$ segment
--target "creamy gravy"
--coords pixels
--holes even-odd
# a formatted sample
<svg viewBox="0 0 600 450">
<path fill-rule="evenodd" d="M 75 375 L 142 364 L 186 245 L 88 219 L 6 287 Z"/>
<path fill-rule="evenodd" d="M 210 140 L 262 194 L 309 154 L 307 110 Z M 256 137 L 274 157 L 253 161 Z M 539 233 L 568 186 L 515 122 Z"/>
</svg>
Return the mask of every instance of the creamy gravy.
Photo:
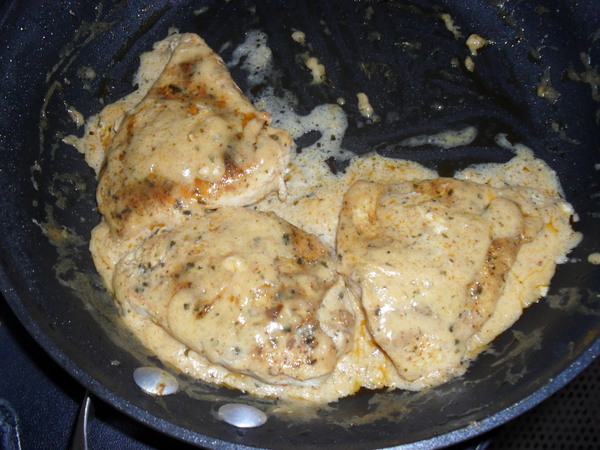
<svg viewBox="0 0 600 450">
<path fill-rule="evenodd" d="M 321 105 L 303 118 L 292 113 L 287 100 L 275 97 L 269 89 L 251 105 L 235 88 L 218 57 L 196 36 L 173 34 L 142 56 L 136 82 L 140 88 L 88 120 L 83 138 L 69 138 L 100 176 L 99 203 L 105 219 L 93 231 L 90 247 L 99 272 L 123 310 L 123 320 L 147 348 L 168 364 L 203 381 L 228 386 L 260 396 L 326 402 L 366 389 L 395 388 L 417 390 L 438 384 L 464 372 L 470 360 L 519 317 L 523 309 L 545 294 L 554 270 L 580 238 L 568 225 L 574 210 L 565 202 L 555 173 L 525 147 L 514 147 L 515 157 L 507 163 L 471 167 L 446 180 L 415 162 L 386 158 L 373 153 L 358 158 L 340 148 L 348 121 L 339 105 Z M 157 173 L 180 187 L 193 186 L 192 195 L 172 195 L 157 207 L 158 194 L 133 207 L 114 194 Z M 270 54 L 264 33 L 249 32 L 247 41 L 234 50 L 233 59 L 255 69 L 269 67 Z M 209 98 L 190 93 L 209 82 L 200 72 L 185 76 L 188 84 L 181 88 L 182 64 L 190 62 L 218 73 L 221 81 Z M 477 131 L 471 128 L 420 140 L 444 147 L 468 143 Z M 289 153 L 292 139 L 314 129 L 322 132 L 318 144 Z M 253 152 L 266 155 L 245 165 L 243 135 L 256 121 Z M 219 189 L 241 179 L 225 169 L 236 154 L 245 185 L 235 192 Z M 349 160 L 348 169 L 334 175 L 325 161 L 332 157 Z M 156 142 L 173 147 L 154 159 L 147 158 Z M 212 143 L 197 159 L 189 156 L 195 144 Z M 182 142 L 171 137 L 174 125 L 181 129 Z M 199 111 L 206 111 L 202 129 L 197 128 Z M 219 151 L 221 141 L 229 143 L 229 152 Z M 202 194 L 223 192 L 223 200 Z M 127 201 L 135 202 L 140 190 Z"/>
</svg>

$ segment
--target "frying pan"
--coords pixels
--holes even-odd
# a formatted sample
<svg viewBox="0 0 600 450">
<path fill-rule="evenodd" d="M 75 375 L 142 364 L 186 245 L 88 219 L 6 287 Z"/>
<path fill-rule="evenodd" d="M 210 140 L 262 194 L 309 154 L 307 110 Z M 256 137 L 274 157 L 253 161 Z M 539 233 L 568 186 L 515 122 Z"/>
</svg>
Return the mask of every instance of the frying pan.
<svg viewBox="0 0 600 450">
<path fill-rule="evenodd" d="M 532 407 L 570 381 L 600 353 L 600 271 L 587 257 L 600 250 L 599 101 L 597 61 L 600 57 L 600 2 L 470 1 L 314 1 L 288 2 L 241 0 L 221 1 L 28 1 L 5 1 L 0 14 L 0 72 L 1 78 L 0 139 L 1 285 L 4 296 L 24 326 L 52 357 L 89 391 L 142 423 L 187 442 L 206 447 L 232 448 L 237 446 L 274 447 L 368 448 L 401 445 L 417 448 L 448 446 L 488 431 Z M 133 89 L 131 82 L 140 55 L 174 28 L 199 34 L 228 61 L 249 30 L 262 30 L 267 36 L 277 70 L 261 83 L 250 85 L 242 67 L 232 66 L 233 77 L 250 97 L 268 85 L 294 94 L 298 100 L 297 113 L 305 114 L 317 105 L 365 92 L 381 120 L 370 124 L 349 100 L 344 106 L 349 123 L 342 147 L 360 153 L 375 150 L 384 155 L 415 160 L 446 175 L 474 163 L 507 161 L 513 152 L 495 142 L 498 135 L 530 147 L 556 171 L 579 219 L 573 226 L 585 236 L 566 264 L 559 265 L 548 296 L 530 308 L 475 361 L 464 376 L 426 392 L 363 392 L 332 404 L 304 409 L 301 415 L 274 413 L 278 402 L 255 399 L 242 393 L 200 383 L 174 371 L 182 387 L 177 394 L 159 398 L 146 395 L 133 384 L 132 371 L 142 365 L 162 366 L 120 326 L 112 299 L 103 289 L 87 249 L 91 229 L 99 221 L 94 198 L 95 178 L 79 153 L 61 141 L 65 135 L 82 133 L 66 111 L 73 107 L 87 117 Z M 216 418 L 219 405 L 238 401 L 270 412 L 266 425 L 252 429 L 237 429 Z M 469 144 L 445 150 L 427 143 L 411 147 L 399 144 L 407 138 L 470 126 L 478 128 L 477 138 Z M 327 68 L 328 83 L 314 86 L 309 72 L 297 61 L 298 45 L 289 37 L 294 30 L 304 31 L 313 51 Z M 491 41 L 474 59 L 476 68 L 471 73 L 462 62 L 470 54 L 464 39 L 474 32 Z M 449 13 L 462 36 L 456 37 L 439 17 Z M 306 135 L 297 144 L 307 145 L 319 136 Z M 341 170 L 344 164 L 333 162 L 332 169 Z"/>
</svg>

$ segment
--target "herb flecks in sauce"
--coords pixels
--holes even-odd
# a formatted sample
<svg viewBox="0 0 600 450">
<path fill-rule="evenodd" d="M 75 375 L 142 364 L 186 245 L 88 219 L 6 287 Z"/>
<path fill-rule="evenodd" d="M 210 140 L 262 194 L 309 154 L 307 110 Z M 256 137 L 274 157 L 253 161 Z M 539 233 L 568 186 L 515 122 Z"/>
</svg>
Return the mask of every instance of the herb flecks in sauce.
<svg viewBox="0 0 600 450">
<path fill-rule="evenodd" d="M 515 157 L 508 163 L 471 167 L 447 179 L 416 163 L 368 154 L 357 158 L 341 147 L 348 120 L 339 104 L 320 105 L 306 116 L 295 115 L 293 94 L 276 95 L 268 85 L 255 90 L 254 106 L 240 95 L 220 60 L 197 36 L 173 34 L 142 56 L 136 79 L 139 89 L 89 120 L 83 139 L 70 139 L 100 175 L 100 204 L 105 219 L 93 232 L 91 247 L 98 271 L 125 311 L 123 319 L 151 352 L 193 377 L 263 396 L 329 402 L 364 388 L 420 389 L 443 382 L 465 371 L 471 359 L 520 316 L 522 310 L 545 293 L 556 262 L 562 262 L 579 237 L 568 225 L 573 209 L 563 200 L 555 173 L 528 150 L 515 145 Z M 271 70 L 272 58 L 265 33 L 249 31 L 246 41 L 234 50 L 231 63 L 247 70 L 249 90 L 263 83 L 265 71 Z M 452 133 L 418 137 L 405 145 L 433 144 L 445 148 L 467 144 L 478 134 L 472 127 Z M 317 139 L 298 152 L 287 152 L 291 141 L 316 130 Z M 474 56 L 486 43 L 471 36 L 469 43 Z M 304 34 L 295 30 L 291 39 L 310 50 Z M 254 162 L 243 153 L 248 146 L 251 154 L 268 151 L 269 155 Z M 212 67 L 215 77 L 202 77 L 199 66 Z M 442 17 L 451 33 L 461 36 L 449 17 Z M 156 134 L 163 124 L 168 132 L 156 142 Z M 346 161 L 345 170 L 335 170 L 335 161 Z M 364 98 L 363 114 L 372 114 Z M 169 149 L 155 157 L 161 144 Z M 252 176 L 267 171 L 266 179 Z"/>
</svg>

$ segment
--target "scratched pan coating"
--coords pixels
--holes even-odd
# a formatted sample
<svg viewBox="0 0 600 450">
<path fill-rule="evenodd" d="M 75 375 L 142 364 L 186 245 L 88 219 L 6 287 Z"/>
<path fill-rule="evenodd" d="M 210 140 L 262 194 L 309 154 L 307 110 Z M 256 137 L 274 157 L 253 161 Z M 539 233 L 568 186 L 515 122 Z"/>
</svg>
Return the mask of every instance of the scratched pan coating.
<svg viewBox="0 0 600 450">
<path fill-rule="evenodd" d="M 445 446 L 479 435 L 534 406 L 571 380 L 600 353 L 599 269 L 587 261 L 590 254 L 600 251 L 599 101 L 597 65 L 600 54 L 600 2 L 553 2 L 552 8 L 529 1 L 471 1 L 464 7 L 450 1 L 351 2 L 347 1 L 157 1 L 49 2 L 5 1 L 0 16 L 0 73 L 2 81 L 0 117 L 1 255 L 0 275 L 3 295 L 28 330 L 53 358 L 91 392 L 139 421 L 166 434 L 203 447 L 254 447 L 371 448 L 405 444 Z M 65 108 L 74 104 L 86 117 L 130 91 L 139 55 L 165 36 L 170 27 L 199 34 L 228 61 L 251 28 L 265 32 L 279 73 L 267 82 L 293 92 L 300 100 L 297 113 L 307 113 L 317 105 L 355 97 L 358 91 L 368 92 L 370 102 L 383 120 L 368 124 L 355 107 L 344 106 L 349 122 L 342 147 L 361 153 L 375 149 L 383 155 L 415 160 L 446 175 L 473 163 L 507 161 L 512 152 L 497 145 L 493 137 L 504 133 L 511 142 L 524 143 L 555 170 L 580 220 L 573 225 L 585 238 L 572 254 L 570 262 L 559 267 L 547 298 L 525 311 L 521 319 L 472 364 L 464 376 L 425 392 L 364 392 L 310 412 L 307 418 L 271 413 L 263 426 L 241 430 L 219 420 L 218 409 L 226 403 L 243 403 L 269 412 L 277 408 L 276 402 L 254 399 L 241 393 L 199 383 L 178 374 L 179 392 L 157 399 L 135 387 L 132 372 L 140 366 L 161 366 L 160 362 L 145 353 L 115 319 L 117 311 L 95 272 L 87 247 L 90 231 L 99 219 L 94 198 L 95 178 L 79 153 L 61 142 L 63 135 L 77 131 Z M 480 131 L 472 144 L 445 150 L 426 144 L 406 149 L 398 144 L 406 138 L 474 125 Z M 290 37 L 293 30 L 302 30 L 327 69 L 328 84 L 311 86 L 310 75 L 297 60 L 298 47 Z M 474 32 L 494 41 L 475 58 L 473 73 L 461 65 L 470 52 L 463 41 Z M 463 35 L 458 40 L 439 17 L 448 12 Z M 243 89 L 248 90 L 243 71 L 233 69 L 233 76 Z M 82 67 L 94 68 L 95 78 L 86 77 Z"/>
</svg>

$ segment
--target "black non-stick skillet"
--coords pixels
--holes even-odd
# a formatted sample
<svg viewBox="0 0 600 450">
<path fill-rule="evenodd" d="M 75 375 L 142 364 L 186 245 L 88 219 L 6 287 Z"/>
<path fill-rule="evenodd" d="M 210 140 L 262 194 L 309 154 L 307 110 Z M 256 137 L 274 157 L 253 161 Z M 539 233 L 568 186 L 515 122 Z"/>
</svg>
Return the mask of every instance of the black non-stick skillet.
<svg viewBox="0 0 600 450">
<path fill-rule="evenodd" d="M 166 1 L 13 1 L 5 1 L 0 12 L 0 221 L 0 284 L 5 298 L 28 331 L 58 363 L 91 392 L 133 418 L 164 433 L 203 447 L 254 447 L 371 448 L 404 445 L 423 448 L 446 446 L 473 437 L 501 424 L 541 402 L 572 379 L 600 353 L 600 270 L 588 258 L 600 250 L 600 102 L 598 64 L 600 57 L 600 2 L 591 1 L 370 1 Z M 317 105 L 365 92 L 382 120 L 370 124 L 349 101 L 344 107 L 350 123 L 342 146 L 357 153 L 376 151 L 387 156 L 415 160 L 446 175 L 474 163 L 507 161 L 513 152 L 496 142 L 499 135 L 509 142 L 529 146 L 556 171 L 579 220 L 572 225 L 585 236 L 566 263 L 559 266 L 548 296 L 532 307 L 475 362 L 464 376 L 425 392 L 365 392 L 313 410 L 311 420 L 272 413 L 263 427 L 241 430 L 222 422 L 215 412 L 225 403 L 238 402 L 265 409 L 273 403 L 176 375 L 184 388 L 172 396 L 157 398 L 143 393 L 133 382 L 132 371 L 142 365 L 162 365 L 144 351 L 118 323 L 116 309 L 94 269 L 87 247 L 91 228 L 99 221 L 94 198 L 95 176 L 78 152 L 61 141 L 66 134 L 81 133 L 66 110 L 74 107 L 86 117 L 129 92 L 140 54 L 166 36 L 170 27 L 200 34 L 227 62 L 250 29 L 266 33 L 277 71 L 261 83 L 250 86 L 242 67 L 232 67 L 233 76 L 251 99 L 268 86 L 292 92 L 298 99 L 297 112 L 304 115 Z M 410 148 L 399 144 L 407 138 L 467 127 L 477 127 L 478 137 L 468 145 L 447 149 L 425 144 Z M 289 37 L 294 30 L 304 31 L 312 51 L 327 67 L 328 83 L 316 86 L 298 58 L 298 45 Z M 475 68 L 470 72 L 463 62 L 471 54 L 464 41 L 475 32 L 490 41 L 474 58 Z M 448 13 L 461 32 L 458 37 L 440 17 Z M 307 135 L 298 144 L 307 145 L 319 136 Z M 332 160 L 332 170 L 342 170 L 344 165 Z"/>
</svg>

